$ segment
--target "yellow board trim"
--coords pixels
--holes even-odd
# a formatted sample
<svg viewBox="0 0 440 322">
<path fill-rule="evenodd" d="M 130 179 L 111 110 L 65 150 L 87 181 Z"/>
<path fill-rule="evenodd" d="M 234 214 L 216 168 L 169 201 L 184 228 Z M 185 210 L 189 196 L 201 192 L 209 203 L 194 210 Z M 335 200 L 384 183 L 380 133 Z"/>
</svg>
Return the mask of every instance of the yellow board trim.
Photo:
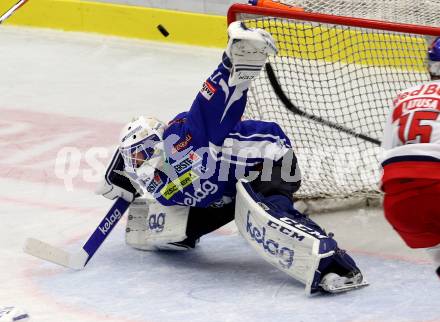
<svg viewBox="0 0 440 322">
<path fill-rule="evenodd" d="M 175 11 L 151 8 L 74 0 L 30 0 L 4 23 L 7 24 L 58 29 L 69 31 L 88 32 L 132 38 L 210 47 L 224 48 L 227 41 L 227 22 L 225 17 L 219 16 Z M 8 0 L 0 4 L 0 12 L 4 12 L 16 2 Z M 166 38 L 158 29 L 158 25 L 162 25 L 169 33 Z"/>
<path fill-rule="evenodd" d="M 17 25 L 59 29 L 67 31 L 89 32 L 117 36 L 173 43 L 211 47 L 224 48 L 227 42 L 227 17 L 142 7 L 74 0 L 31 0 L 10 17 L 5 23 Z M 359 30 L 329 29 L 325 25 L 319 27 L 309 23 L 301 24 L 293 22 L 281 23 L 275 20 L 272 24 L 272 28 L 288 30 L 298 37 L 298 44 L 285 41 L 283 34 L 277 35 L 280 46 L 279 56 L 284 56 L 310 60 L 323 60 L 329 62 L 351 63 L 375 67 L 389 66 L 422 72 L 426 70 L 425 61 L 426 44 L 423 39 L 406 35 L 375 33 L 366 34 Z M 0 3 L 0 13 L 6 12 L 17 0 L 5 0 Z M 268 27 L 263 21 L 249 22 L 248 26 Z M 158 29 L 160 24 L 170 33 L 166 38 Z"/>
<path fill-rule="evenodd" d="M 282 22 L 278 20 L 250 20 L 247 24 L 252 27 L 266 28 L 266 30 L 278 30 L 274 37 L 279 45 L 278 57 L 289 57 L 307 60 L 322 60 L 332 63 L 354 64 L 372 67 L 390 67 L 419 72 L 426 72 L 426 64 L 427 44 L 425 39 L 421 36 L 370 30 L 367 32 L 361 29 L 340 27 L 341 28 L 329 28 L 326 24 L 321 25 L 307 22 L 300 23 L 296 22 Z M 292 42 L 291 36 L 297 42 Z"/>
</svg>

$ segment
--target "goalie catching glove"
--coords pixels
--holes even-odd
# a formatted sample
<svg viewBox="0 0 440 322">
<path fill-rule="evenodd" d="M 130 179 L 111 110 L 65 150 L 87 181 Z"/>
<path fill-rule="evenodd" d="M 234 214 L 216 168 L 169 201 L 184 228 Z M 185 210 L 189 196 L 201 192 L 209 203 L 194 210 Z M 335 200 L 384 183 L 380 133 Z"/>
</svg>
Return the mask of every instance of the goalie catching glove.
<svg viewBox="0 0 440 322">
<path fill-rule="evenodd" d="M 262 29 L 254 29 L 248 28 L 241 22 L 232 22 L 228 29 L 228 44 L 225 52 L 232 64 L 231 74 L 229 80 L 229 85 L 234 86 L 247 81 L 251 81 L 258 76 L 267 59 L 268 55 L 277 53 L 275 42 L 271 35 L 266 31 Z"/>
</svg>

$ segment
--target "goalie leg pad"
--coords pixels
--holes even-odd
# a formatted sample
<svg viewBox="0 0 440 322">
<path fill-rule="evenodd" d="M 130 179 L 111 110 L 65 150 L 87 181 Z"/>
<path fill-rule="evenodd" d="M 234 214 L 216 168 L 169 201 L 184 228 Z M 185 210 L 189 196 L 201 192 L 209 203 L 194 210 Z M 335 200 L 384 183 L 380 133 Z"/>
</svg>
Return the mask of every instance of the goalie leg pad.
<svg viewBox="0 0 440 322">
<path fill-rule="evenodd" d="M 157 202 L 151 202 L 151 200 L 141 198 L 136 200 L 130 205 L 126 229 L 126 244 L 137 249 L 146 250 L 185 250 L 190 247 L 180 242 L 186 239 L 186 233 L 188 218 L 190 207 L 186 206 L 171 206 L 167 207 L 163 206 Z"/>
<path fill-rule="evenodd" d="M 304 284 L 306 294 L 310 294 L 317 290 L 319 281 L 318 267 L 321 259 L 332 256 L 334 251 L 321 241 L 324 240 L 333 241 L 320 231 L 316 231 L 299 222 L 299 218 L 287 214 L 272 206 L 270 202 L 265 202 L 264 198 L 254 192 L 248 182 L 238 181 L 237 186 L 237 192 L 235 218 L 237 226 L 241 234 L 263 259 Z"/>
<path fill-rule="evenodd" d="M 241 181 L 237 183 L 237 191 L 235 220 L 238 228 L 243 237 L 250 243 L 262 258 L 305 285 L 305 291 L 308 295 L 322 290 L 335 293 L 366 285 L 368 284 L 362 281 L 362 276 L 353 259 L 337 247 L 337 243 L 333 238 L 328 236 L 322 228 L 309 218 L 295 210 L 287 197 L 278 195 L 267 197 L 263 197 L 253 191 L 249 183 Z M 331 273 L 338 277 L 330 280 L 331 275 L 327 276 L 328 285 L 322 283 L 323 277 Z"/>
</svg>

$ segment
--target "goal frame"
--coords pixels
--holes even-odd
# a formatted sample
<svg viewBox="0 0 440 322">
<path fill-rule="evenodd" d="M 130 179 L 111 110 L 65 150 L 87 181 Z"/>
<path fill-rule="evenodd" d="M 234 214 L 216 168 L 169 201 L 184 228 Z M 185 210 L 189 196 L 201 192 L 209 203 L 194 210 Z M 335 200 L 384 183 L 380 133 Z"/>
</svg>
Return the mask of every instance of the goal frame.
<svg viewBox="0 0 440 322">
<path fill-rule="evenodd" d="M 247 14 L 272 17 L 285 18 L 331 24 L 382 30 L 405 33 L 434 36 L 440 36 L 440 27 L 424 26 L 412 24 L 407 24 L 368 19 L 342 16 L 317 13 L 269 8 L 255 6 L 244 4 L 233 4 L 229 9 L 227 15 L 227 21 L 228 25 L 237 20 L 237 16 L 240 14 Z"/>
<path fill-rule="evenodd" d="M 228 25 L 235 21 L 239 20 L 239 15 L 242 14 L 252 16 L 269 17 L 291 19 L 299 21 L 310 22 L 370 29 L 400 33 L 417 34 L 415 35 L 438 37 L 440 36 L 440 27 L 427 26 L 387 21 L 344 16 L 321 13 L 262 7 L 245 4 L 233 4 L 229 9 L 227 15 L 227 21 Z M 367 195 L 364 196 L 332 197 L 301 199 L 300 206 L 303 210 L 313 213 L 336 210 L 334 202 L 327 202 L 330 200 L 339 200 L 337 208 L 344 209 L 363 206 L 380 206 L 381 194 L 377 192 L 377 196 Z"/>
</svg>

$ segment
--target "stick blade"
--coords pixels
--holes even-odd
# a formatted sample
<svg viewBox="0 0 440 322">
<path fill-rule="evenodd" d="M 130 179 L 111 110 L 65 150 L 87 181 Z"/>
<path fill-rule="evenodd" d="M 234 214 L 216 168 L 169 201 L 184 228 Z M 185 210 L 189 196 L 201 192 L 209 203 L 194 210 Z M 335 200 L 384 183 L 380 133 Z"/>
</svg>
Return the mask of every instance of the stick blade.
<svg viewBox="0 0 440 322">
<path fill-rule="evenodd" d="M 83 269 L 87 261 L 88 255 L 84 250 L 77 254 L 71 254 L 59 248 L 34 238 L 28 238 L 25 243 L 23 250 L 26 253 L 44 260 L 63 266 L 74 269 Z"/>
</svg>

